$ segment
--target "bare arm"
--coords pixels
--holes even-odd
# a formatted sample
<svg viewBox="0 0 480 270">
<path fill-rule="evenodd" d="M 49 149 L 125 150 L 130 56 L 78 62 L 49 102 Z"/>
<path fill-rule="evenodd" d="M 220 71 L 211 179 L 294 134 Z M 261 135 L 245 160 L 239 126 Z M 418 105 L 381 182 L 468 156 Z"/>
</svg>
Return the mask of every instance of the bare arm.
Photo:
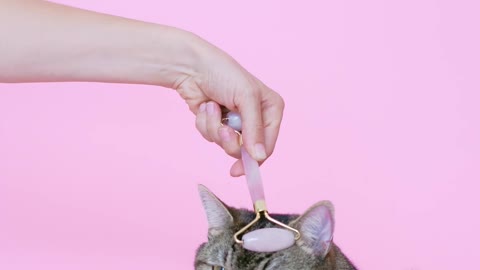
<svg viewBox="0 0 480 270">
<path fill-rule="evenodd" d="M 176 28 L 138 21 L 74 8 L 39 0 L 0 0 L 0 82 L 18 83 L 23 82 L 47 82 L 80 81 L 146 84 L 162 86 L 175 89 L 186 102 L 191 110 L 197 117 L 197 128 L 207 140 L 217 143 L 231 156 L 239 158 L 239 147 L 234 130 L 220 126 L 220 103 L 231 110 L 240 112 L 243 120 L 243 140 L 248 151 L 256 160 L 263 161 L 273 152 L 281 123 L 284 105 L 281 97 L 248 72 L 226 53 L 193 34 Z M 231 174 L 237 176 L 243 173 L 242 165 L 238 161 L 232 167 Z"/>
<path fill-rule="evenodd" d="M 73 8 L 44 1 L 32 0 L 0 0 L 0 81 L 7 82 L 87 81 L 150 84 L 173 88 L 176 79 L 185 75 L 193 75 L 194 62 L 198 57 L 197 47 L 199 42 L 194 35 L 177 29 Z"/>
</svg>

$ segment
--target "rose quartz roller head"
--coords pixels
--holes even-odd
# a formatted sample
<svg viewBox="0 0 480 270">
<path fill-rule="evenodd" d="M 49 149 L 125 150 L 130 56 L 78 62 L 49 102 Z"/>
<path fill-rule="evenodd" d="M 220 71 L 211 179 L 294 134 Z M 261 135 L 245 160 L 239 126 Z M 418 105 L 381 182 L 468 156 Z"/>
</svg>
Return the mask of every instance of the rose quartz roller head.
<svg viewBox="0 0 480 270">
<path fill-rule="evenodd" d="M 256 215 L 255 219 L 248 224 L 234 235 L 235 241 L 240 244 L 246 249 L 257 252 L 272 252 L 281 250 L 292 246 L 296 240 L 300 239 L 300 232 L 270 217 L 267 210 L 262 182 L 260 174 L 258 162 L 250 156 L 242 145 L 241 150 L 242 160 L 248 187 Z M 234 129 L 241 135 L 241 120 L 239 114 L 230 111 L 223 120 L 226 124 Z M 262 218 L 262 217 L 277 225 L 282 228 L 264 228 L 245 233 L 246 231 Z M 242 240 L 238 238 L 243 233 Z"/>
</svg>

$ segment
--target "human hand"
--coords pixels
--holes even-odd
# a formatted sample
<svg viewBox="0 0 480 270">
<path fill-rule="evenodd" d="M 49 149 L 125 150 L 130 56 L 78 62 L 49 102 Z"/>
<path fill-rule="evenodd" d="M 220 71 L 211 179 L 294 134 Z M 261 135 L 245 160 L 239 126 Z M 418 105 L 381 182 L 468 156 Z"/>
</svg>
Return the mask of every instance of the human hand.
<svg viewBox="0 0 480 270">
<path fill-rule="evenodd" d="M 190 109 L 197 117 L 196 121 L 198 130 L 207 140 L 217 143 L 231 156 L 240 158 L 238 138 L 231 128 L 221 126 L 220 104 L 229 110 L 239 112 L 243 121 L 242 137 L 245 148 L 253 158 L 261 162 L 271 155 L 274 149 L 281 123 L 284 105 L 282 98 L 238 64 L 232 57 L 194 34 L 172 27 L 139 21 L 88 11 L 44 1 L 8 1 L 8 5 L 0 5 L 0 31 L 5 36 L 17 37 L 8 40 L 0 50 L 0 82 L 55 82 L 78 81 L 157 85 L 175 89 L 187 103 Z M 244 174 L 241 162 L 237 161 L 232 167 L 231 173 L 234 177 Z M 34 33 L 42 33 L 40 40 Z"/>
<path fill-rule="evenodd" d="M 186 102 L 191 110 L 196 116 L 196 127 L 205 139 L 222 147 L 226 153 L 240 160 L 240 147 L 237 135 L 231 127 L 221 125 L 222 112 L 220 104 L 229 110 L 239 112 L 242 119 L 242 139 L 247 152 L 255 159 L 261 163 L 273 153 L 281 124 L 284 106 L 284 102 L 281 96 L 268 87 L 242 67 L 231 57 L 214 46 L 202 41 L 199 48 L 201 57 L 195 68 L 196 72 L 192 75 L 185 76 L 176 83 L 174 88 Z M 230 172 L 232 176 L 240 176 L 244 174 L 242 162 L 238 160 L 233 164 Z"/>
</svg>

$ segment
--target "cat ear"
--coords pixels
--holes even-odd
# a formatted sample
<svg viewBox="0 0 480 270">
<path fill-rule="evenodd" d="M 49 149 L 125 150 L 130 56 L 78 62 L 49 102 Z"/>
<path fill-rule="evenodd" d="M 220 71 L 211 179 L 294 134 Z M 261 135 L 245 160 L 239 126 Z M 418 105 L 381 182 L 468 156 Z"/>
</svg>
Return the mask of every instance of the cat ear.
<svg viewBox="0 0 480 270">
<path fill-rule="evenodd" d="M 201 200 L 206 213 L 209 227 L 209 236 L 216 236 L 218 235 L 227 228 L 233 226 L 233 218 L 225 205 L 210 191 L 203 185 L 199 185 L 198 189 Z"/>
<path fill-rule="evenodd" d="M 330 249 L 333 238 L 334 226 L 334 208 L 330 201 L 322 201 L 309 208 L 304 214 L 294 221 L 294 226 L 301 232 L 301 237 L 296 243 L 307 252 L 316 256 L 323 258 L 327 255 Z"/>
</svg>

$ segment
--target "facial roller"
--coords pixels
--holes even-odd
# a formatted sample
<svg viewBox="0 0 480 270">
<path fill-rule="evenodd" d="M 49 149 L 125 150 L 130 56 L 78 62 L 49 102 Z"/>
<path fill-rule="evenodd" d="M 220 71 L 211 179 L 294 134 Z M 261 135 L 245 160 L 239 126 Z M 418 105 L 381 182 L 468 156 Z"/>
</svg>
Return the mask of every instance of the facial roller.
<svg viewBox="0 0 480 270">
<path fill-rule="evenodd" d="M 242 245 L 245 249 L 257 252 L 272 252 L 285 249 L 293 245 L 300 237 L 300 232 L 272 218 L 268 213 L 266 205 L 264 192 L 258 162 L 251 157 L 242 144 L 241 149 L 241 156 L 248 187 L 253 204 L 256 216 L 251 222 L 234 234 L 234 239 L 237 243 Z M 226 116 L 222 121 L 235 130 L 241 137 L 241 117 L 236 113 L 232 112 L 228 112 Z M 246 233 L 244 233 L 262 218 L 264 218 L 282 228 L 265 228 L 256 230 Z M 243 234 L 241 241 L 238 237 Z"/>
</svg>

